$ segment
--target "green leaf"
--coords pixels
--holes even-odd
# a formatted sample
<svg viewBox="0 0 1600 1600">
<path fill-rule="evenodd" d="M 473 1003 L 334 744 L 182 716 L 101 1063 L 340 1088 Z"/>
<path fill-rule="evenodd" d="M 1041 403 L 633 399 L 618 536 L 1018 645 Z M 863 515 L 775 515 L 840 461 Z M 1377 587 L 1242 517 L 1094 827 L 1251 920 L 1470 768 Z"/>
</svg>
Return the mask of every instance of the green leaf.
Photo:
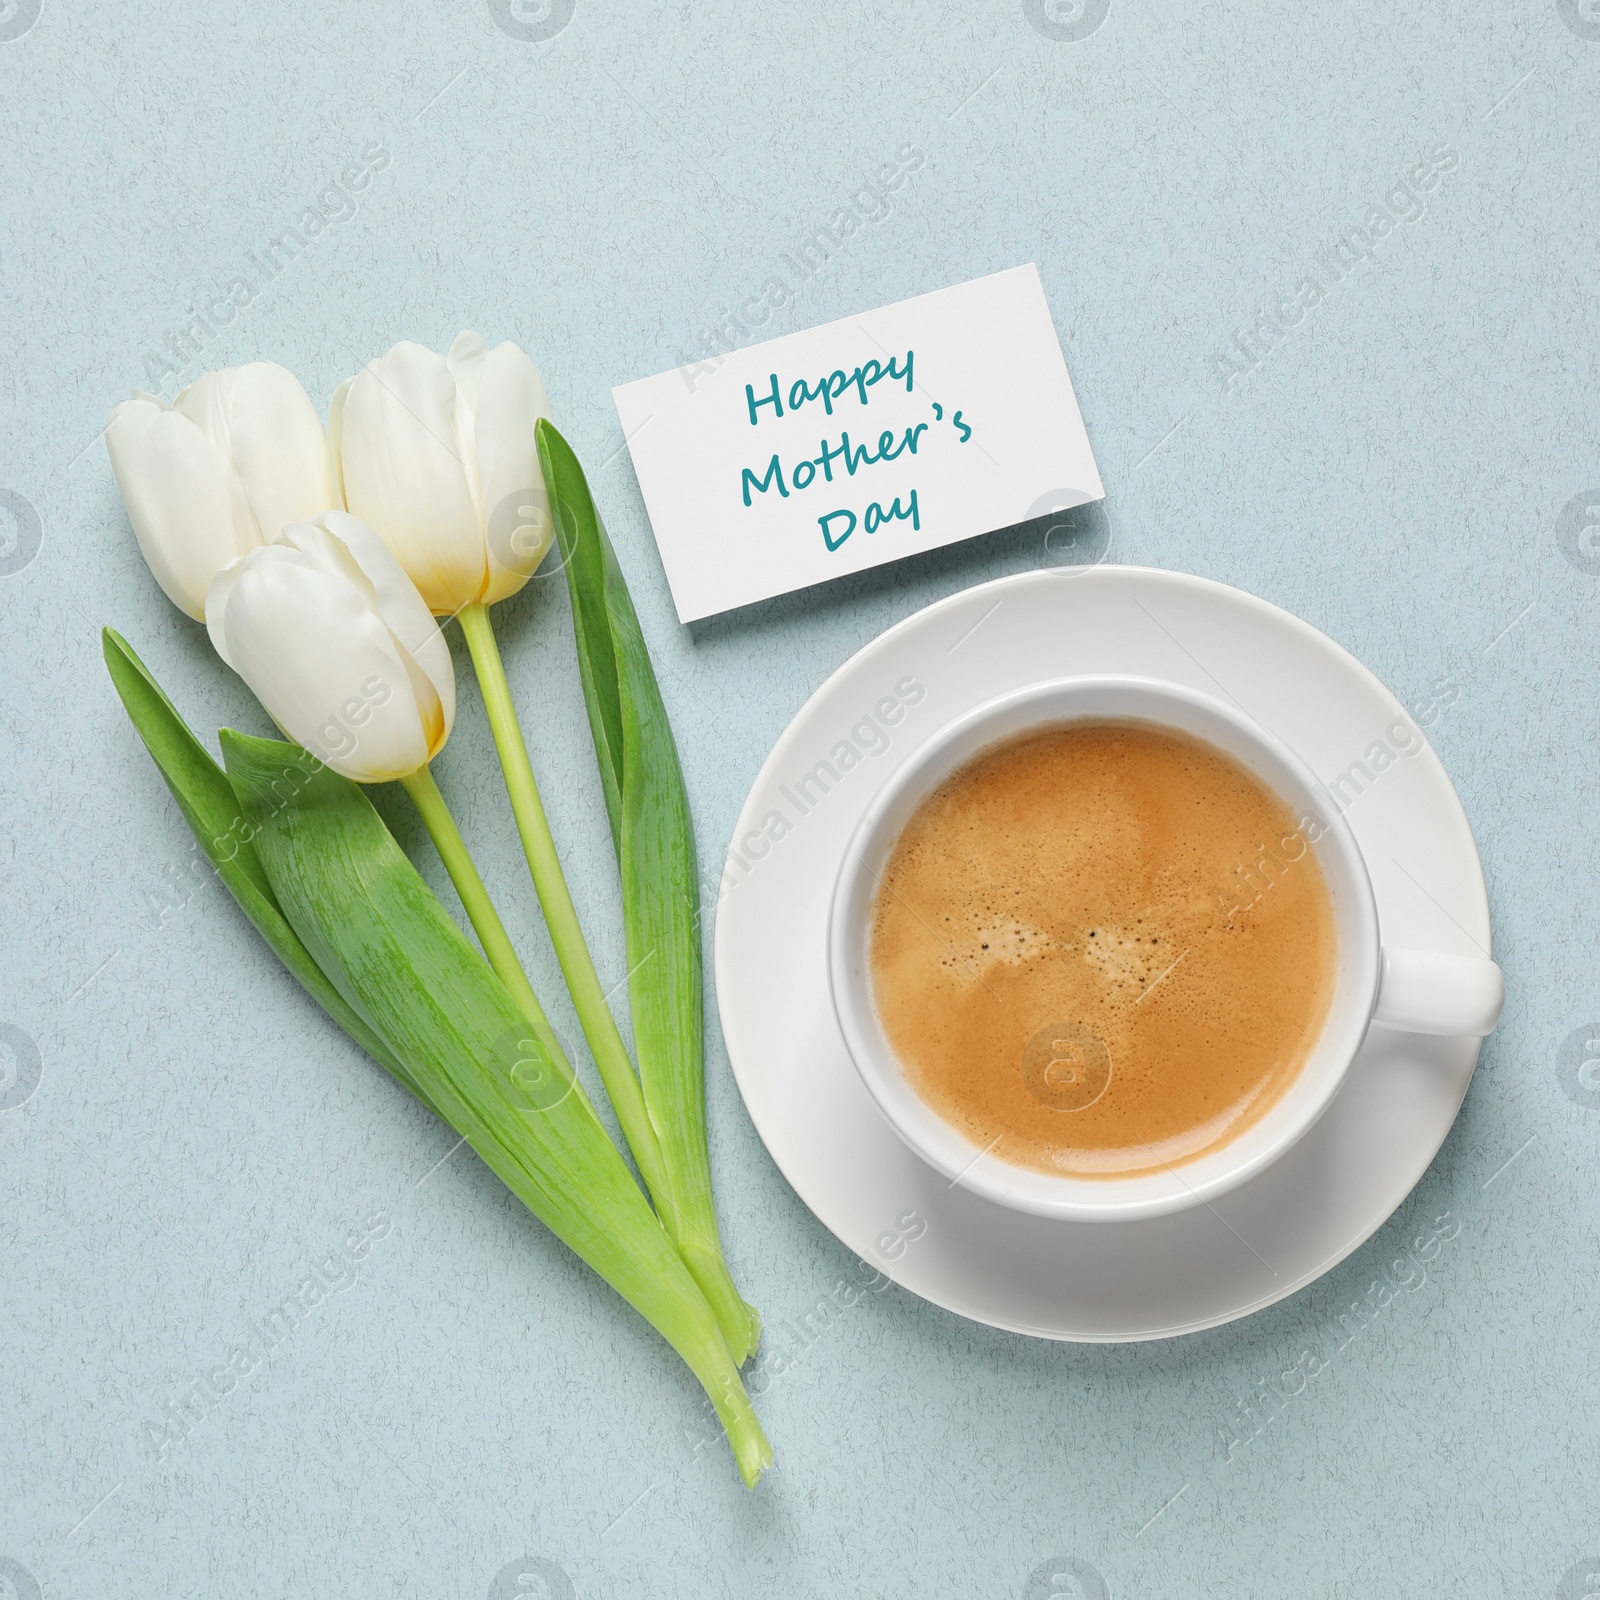
<svg viewBox="0 0 1600 1600">
<path fill-rule="evenodd" d="M 614 845 L 621 860 L 622 804 L 626 751 L 621 679 L 612 628 L 610 598 L 617 593 L 631 616 L 631 603 L 612 549 L 602 529 L 580 463 L 554 425 L 542 420 L 535 427 L 541 463 L 553 509 L 570 594 L 581 679 Z"/>
<path fill-rule="evenodd" d="M 132 723 L 154 759 L 200 847 L 230 893 L 287 968 L 348 1035 L 418 1096 L 427 1100 L 378 1035 L 349 1006 L 331 984 L 284 917 L 251 842 L 255 828 L 246 819 L 224 773 L 200 743 L 129 644 L 109 626 L 102 631 L 103 652 L 108 671 Z"/>
<path fill-rule="evenodd" d="M 657 1328 L 693 1369 L 718 1409 L 747 1482 L 755 1482 L 771 1455 L 710 1307 L 564 1062 L 557 1064 L 538 1044 L 508 992 L 427 887 L 359 788 L 290 744 L 222 731 L 226 775 L 257 832 L 256 851 L 283 913 L 347 1003 L 381 1034 L 439 1111 L 529 1209 Z M 289 773 L 293 792 L 286 804 L 281 797 Z"/>
<path fill-rule="evenodd" d="M 679 755 L 631 598 L 576 456 L 553 424 L 539 422 L 537 440 L 572 600 L 580 669 L 616 850 L 622 887 L 631 1008 L 640 1082 L 673 1184 L 673 1215 L 666 1218 L 689 1266 L 715 1309 L 737 1358 L 749 1355 L 759 1339 L 760 1316 L 739 1296 L 726 1267 L 714 1205 L 705 1118 L 700 898 L 695 842 Z"/>
</svg>

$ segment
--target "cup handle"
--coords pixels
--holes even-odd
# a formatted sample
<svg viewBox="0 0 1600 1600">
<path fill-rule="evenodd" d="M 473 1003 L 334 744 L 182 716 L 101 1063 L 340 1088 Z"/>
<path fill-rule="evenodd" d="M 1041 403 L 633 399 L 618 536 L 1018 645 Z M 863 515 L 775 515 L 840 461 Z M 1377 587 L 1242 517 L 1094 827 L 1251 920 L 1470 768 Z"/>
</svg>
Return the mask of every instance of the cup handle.
<svg viewBox="0 0 1600 1600">
<path fill-rule="evenodd" d="M 1410 1033 L 1460 1037 L 1484 1037 L 1495 1029 L 1504 1000 L 1503 971 L 1492 960 L 1426 951 L 1386 948 L 1382 951 L 1380 983 L 1372 1023 Z"/>
</svg>

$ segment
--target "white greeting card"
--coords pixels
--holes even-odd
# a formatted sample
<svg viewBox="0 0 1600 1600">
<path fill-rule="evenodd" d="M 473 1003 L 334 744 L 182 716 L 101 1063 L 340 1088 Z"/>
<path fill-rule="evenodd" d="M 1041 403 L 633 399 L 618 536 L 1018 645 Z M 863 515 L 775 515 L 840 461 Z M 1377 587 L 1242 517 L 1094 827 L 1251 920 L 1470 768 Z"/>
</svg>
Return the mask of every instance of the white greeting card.
<svg viewBox="0 0 1600 1600">
<path fill-rule="evenodd" d="M 1104 497 L 1104 493 L 1036 267 L 1027 265 L 782 337 L 718 358 L 619 386 L 613 394 L 680 619 L 690 621 Z"/>
</svg>

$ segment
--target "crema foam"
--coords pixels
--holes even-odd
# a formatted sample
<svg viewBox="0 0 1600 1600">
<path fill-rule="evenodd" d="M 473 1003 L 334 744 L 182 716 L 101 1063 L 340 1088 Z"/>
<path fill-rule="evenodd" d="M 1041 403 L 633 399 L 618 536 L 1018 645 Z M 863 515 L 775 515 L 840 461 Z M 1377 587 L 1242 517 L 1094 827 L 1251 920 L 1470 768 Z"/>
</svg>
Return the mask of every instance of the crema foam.
<svg viewBox="0 0 1600 1600">
<path fill-rule="evenodd" d="M 1150 723 L 1091 721 L 1038 730 L 993 747 L 964 765 L 919 806 L 894 846 L 874 905 L 869 957 L 874 1000 L 886 1035 L 917 1092 L 977 1146 L 1018 1165 L 1082 1177 L 1127 1177 L 1178 1165 L 1221 1147 L 1266 1113 L 1298 1073 L 1320 1034 L 1334 993 L 1339 945 L 1332 903 L 1321 869 L 1286 804 L 1238 761 L 1200 740 Z"/>
</svg>

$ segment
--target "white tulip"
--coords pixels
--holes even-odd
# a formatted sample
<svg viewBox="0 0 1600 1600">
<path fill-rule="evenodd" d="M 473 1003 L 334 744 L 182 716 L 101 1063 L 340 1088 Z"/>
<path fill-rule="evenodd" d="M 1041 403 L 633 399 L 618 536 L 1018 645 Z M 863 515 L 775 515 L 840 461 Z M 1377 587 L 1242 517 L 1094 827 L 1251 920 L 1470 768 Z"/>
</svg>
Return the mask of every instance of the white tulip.
<svg viewBox="0 0 1600 1600">
<path fill-rule="evenodd" d="M 409 578 L 374 532 L 354 516 L 330 510 L 313 521 L 290 524 L 275 541 L 233 561 L 216 575 L 206 599 L 205 619 L 217 652 L 246 681 L 283 731 L 338 772 L 361 783 L 405 779 L 426 765 L 448 739 L 455 711 L 455 679 L 450 653 L 434 618 Z"/>
<path fill-rule="evenodd" d="M 453 615 L 469 604 L 492 604 L 519 591 L 544 557 L 554 532 L 535 441 L 535 424 L 552 413 L 535 364 L 510 341 L 490 351 L 477 333 L 462 332 L 445 358 L 417 343 L 402 342 L 339 387 L 329 407 L 330 446 L 346 507 L 380 534 L 436 614 Z"/>
<path fill-rule="evenodd" d="M 114 474 L 144 557 L 162 589 L 186 614 L 203 619 L 208 586 L 222 565 L 275 538 L 283 526 L 340 505 L 320 418 L 294 374 L 271 362 L 257 362 L 204 375 L 178 394 L 170 406 L 155 396 L 141 393 L 114 409 L 104 434 Z"/>
</svg>

